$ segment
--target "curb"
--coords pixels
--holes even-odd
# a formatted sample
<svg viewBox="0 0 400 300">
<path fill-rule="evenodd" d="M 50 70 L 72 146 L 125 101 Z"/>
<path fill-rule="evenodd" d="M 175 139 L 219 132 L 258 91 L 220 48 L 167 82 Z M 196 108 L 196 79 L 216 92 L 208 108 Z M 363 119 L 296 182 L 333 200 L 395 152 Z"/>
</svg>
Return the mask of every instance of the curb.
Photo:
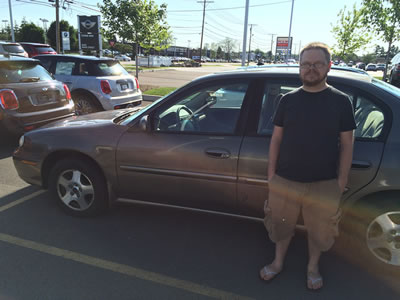
<svg viewBox="0 0 400 300">
<path fill-rule="evenodd" d="M 151 95 L 142 94 L 142 98 L 144 102 L 145 101 L 153 102 L 159 99 L 160 97 L 161 99 L 161 96 Z"/>
</svg>

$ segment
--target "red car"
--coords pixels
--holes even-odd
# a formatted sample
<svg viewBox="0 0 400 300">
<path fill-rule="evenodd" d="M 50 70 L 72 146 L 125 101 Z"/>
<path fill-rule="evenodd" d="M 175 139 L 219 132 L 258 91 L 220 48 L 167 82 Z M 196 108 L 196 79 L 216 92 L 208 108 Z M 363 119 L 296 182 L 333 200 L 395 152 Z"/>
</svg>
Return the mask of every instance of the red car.
<svg viewBox="0 0 400 300">
<path fill-rule="evenodd" d="M 46 44 L 36 43 L 20 42 L 19 44 L 24 48 L 24 50 L 28 53 L 29 57 L 33 57 L 37 55 L 52 54 L 57 54 L 57 53 L 50 45 Z"/>
</svg>

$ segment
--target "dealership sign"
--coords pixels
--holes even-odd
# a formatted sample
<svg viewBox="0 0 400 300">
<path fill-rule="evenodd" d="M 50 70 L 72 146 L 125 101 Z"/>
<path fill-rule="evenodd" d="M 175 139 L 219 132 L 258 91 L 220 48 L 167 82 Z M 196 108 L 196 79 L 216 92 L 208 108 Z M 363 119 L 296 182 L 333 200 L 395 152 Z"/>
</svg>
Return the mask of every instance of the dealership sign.
<svg viewBox="0 0 400 300">
<path fill-rule="evenodd" d="M 62 42 L 63 48 L 62 46 L 63 51 L 70 50 L 70 36 L 68 31 L 62 31 Z"/>
<path fill-rule="evenodd" d="M 285 51 L 290 47 L 290 50 L 292 47 L 292 43 L 293 39 L 294 38 L 290 37 L 290 46 L 289 44 L 289 38 L 287 37 L 277 37 L 276 46 L 276 51 Z"/>
<path fill-rule="evenodd" d="M 95 50 L 97 51 L 102 50 L 102 47 L 100 31 L 100 16 L 78 16 L 78 28 L 79 46 L 80 50 Z"/>
</svg>

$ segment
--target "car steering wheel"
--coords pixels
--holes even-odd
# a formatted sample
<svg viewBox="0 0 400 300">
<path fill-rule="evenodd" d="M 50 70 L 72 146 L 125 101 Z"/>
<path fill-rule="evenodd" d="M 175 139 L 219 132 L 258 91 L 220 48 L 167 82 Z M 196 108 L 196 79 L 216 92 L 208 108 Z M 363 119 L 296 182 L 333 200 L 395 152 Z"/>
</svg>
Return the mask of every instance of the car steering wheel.
<svg viewBox="0 0 400 300">
<path fill-rule="evenodd" d="M 180 131 L 198 131 L 199 129 L 199 125 L 197 119 L 196 119 L 192 110 L 186 106 L 182 105 L 184 106 L 179 107 L 176 114 L 177 120 L 177 124 L 181 124 L 180 127 Z M 182 110 L 186 111 L 189 115 L 189 117 L 182 120 L 180 117 L 180 113 Z"/>
</svg>

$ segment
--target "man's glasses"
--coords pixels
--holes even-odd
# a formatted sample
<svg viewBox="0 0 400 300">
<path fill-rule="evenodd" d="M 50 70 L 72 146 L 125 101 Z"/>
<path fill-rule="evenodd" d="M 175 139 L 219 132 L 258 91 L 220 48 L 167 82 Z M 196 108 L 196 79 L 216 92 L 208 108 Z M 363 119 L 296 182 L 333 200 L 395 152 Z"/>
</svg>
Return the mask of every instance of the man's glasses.
<svg viewBox="0 0 400 300">
<path fill-rule="evenodd" d="M 321 69 L 326 66 L 326 63 L 318 62 L 313 64 L 309 63 L 302 63 L 300 64 L 300 68 L 303 69 L 308 70 L 312 68 L 312 67 L 316 69 Z"/>
</svg>

